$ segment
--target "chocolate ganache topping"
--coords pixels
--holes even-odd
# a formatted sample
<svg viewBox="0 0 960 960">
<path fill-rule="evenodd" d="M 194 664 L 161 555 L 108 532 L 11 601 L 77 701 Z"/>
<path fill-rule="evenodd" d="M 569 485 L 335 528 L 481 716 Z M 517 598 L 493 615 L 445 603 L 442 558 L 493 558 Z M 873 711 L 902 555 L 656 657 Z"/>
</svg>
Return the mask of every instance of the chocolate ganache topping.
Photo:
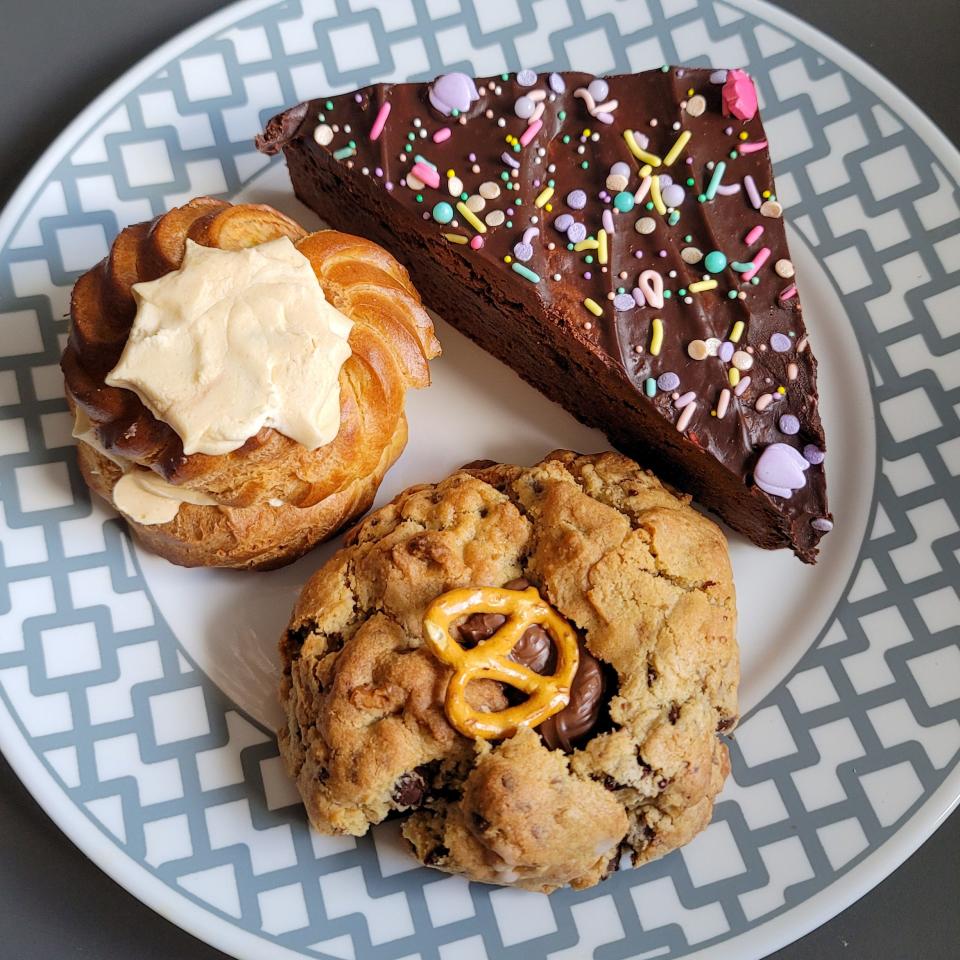
<svg viewBox="0 0 960 960">
<path fill-rule="evenodd" d="M 569 752 L 587 737 L 597 724 L 605 698 L 605 681 L 599 661 L 592 655 L 580 637 L 579 642 L 579 664 L 571 689 L 570 702 L 565 708 L 542 723 L 537 729 L 548 747 Z M 549 634 L 538 624 L 527 629 L 510 654 L 509 658 L 538 673 L 549 674 L 554 668 L 555 655 Z M 503 615 L 490 613 L 473 613 L 457 629 L 460 640 L 467 646 L 474 646 L 492 636 L 507 620 Z M 505 589 L 524 590 L 531 585 L 525 578 L 517 578 L 504 585 Z"/>
<path fill-rule="evenodd" d="M 539 74 L 529 70 L 474 80 L 450 73 L 429 84 L 382 84 L 294 108 L 290 123 L 270 122 L 261 150 L 286 149 L 297 191 L 328 216 L 328 205 L 311 200 L 297 165 L 305 155 L 322 183 L 330 160 L 342 170 L 350 195 L 390 225 L 401 248 L 412 250 L 412 230 L 438 270 L 455 255 L 483 267 L 501 301 L 547 318 L 569 338 L 618 367 L 633 389 L 632 404 L 649 404 L 666 423 L 657 456 L 683 464 L 690 487 L 730 522 L 768 547 L 789 543 L 804 560 L 813 560 L 819 537 L 833 526 L 826 504 L 823 437 L 816 388 L 816 362 L 809 346 L 753 81 L 743 70 L 664 69 L 602 79 L 585 73 Z M 697 452 L 710 455 L 750 491 L 748 498 L 726 478 L 710 478 Z M 765 534 L 750 517 L 750 499 L 771 517 L 774 530 Z M 429 268 L 415 257 L 410 265 L 418 284 Z M 723 486 L 727 501 L 710 493 Z M 723 509 L 732 496 L 739 506 Z"/>
</svg>

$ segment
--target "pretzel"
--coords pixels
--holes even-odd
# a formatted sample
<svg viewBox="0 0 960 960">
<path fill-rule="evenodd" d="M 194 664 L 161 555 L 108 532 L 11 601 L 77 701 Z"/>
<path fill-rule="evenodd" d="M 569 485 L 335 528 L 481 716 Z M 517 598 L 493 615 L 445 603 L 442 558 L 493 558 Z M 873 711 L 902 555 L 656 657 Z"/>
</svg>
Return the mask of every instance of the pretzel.
<svg viewBox="0 0 960 960">
<path fill-rule="evenodd" d="M 427 645 L 436 657 L 454 669 L 446 691 L 445 712 L 452 726 L 465 736 L 482 739 L 498 739 L 513 735 L 520 726 L 535 727 L 568 705 L 572 683 L 578 667 L 579 651 L 576 632 L 531 586 L 524 591 L 483 587 L 455 589 L 440 596 L 430 604 L 423 619 Z M 543 626 L 550 634 L 557 652 L 557 665 L 554 674 L 539 674 L 507 658 L 530 625 Z M 521 690 L 529 696 L 523 703 L 495 712 L 482 712 L 472 709 L 466 698 L 466 689 L 471 680 L 495 680 Z M 452 623 L 477 611 L 504 614 L 508 619 L 494 634 L 471 649 L 464 649 L 451 633 Z"/>
</svg>

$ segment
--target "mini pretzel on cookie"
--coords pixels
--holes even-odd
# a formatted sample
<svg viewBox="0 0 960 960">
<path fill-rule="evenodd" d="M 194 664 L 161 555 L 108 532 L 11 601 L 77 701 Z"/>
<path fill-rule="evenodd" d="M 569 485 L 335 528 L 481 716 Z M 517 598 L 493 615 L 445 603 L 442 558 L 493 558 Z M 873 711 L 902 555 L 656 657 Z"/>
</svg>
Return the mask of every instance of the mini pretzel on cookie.
<svg viewBox="0 0 960 960">
<path fill-rule="evenodd" d="M 456 589 L 443 594 L 431 603 L 424 617 L 425 638 L 432 654 L 456 670 L 448 685 L 445 700 L 445 712 L 452 726 L 466 736 L 481 739 L 500 739 L 511 736 L 521 727 L 534 727 L 565 708 L 570 700 L 571 687 L 580 660 L 576 632 L 531 586 L 524 591 L 485 587 Z M 536 624 L 550 632 L 557 651 L 557 666 L 554 674 L 542 675 L 508 658 L 529 627 Z M 466 697 L 466 689 L 470 682 L 482 679 L 494 680 L 516 688 L 529 695 L 524 702 L 496 712 L 480 712 L 471 707 Z M 453 622 L 480 611 L 505 615 L 508 619 L 490 637 L 471 649 L 464 649 L 451 634 Z"/>
</svg>

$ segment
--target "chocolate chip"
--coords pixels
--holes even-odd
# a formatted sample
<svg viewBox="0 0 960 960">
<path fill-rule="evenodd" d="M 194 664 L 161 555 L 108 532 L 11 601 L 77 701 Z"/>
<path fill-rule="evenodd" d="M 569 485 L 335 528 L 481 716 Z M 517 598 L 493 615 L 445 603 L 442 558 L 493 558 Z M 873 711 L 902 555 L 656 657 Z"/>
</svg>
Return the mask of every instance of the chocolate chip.
<svg viewBox="0 0 960 960">
<path fill-rule="evenodd" d="M 424 864 L 431 866 L 435 866 L 447 857 L 450 852 L 448 848 L 442 844 L 438 844 L 424 856 Z"/>
<path fill-rule="evenodd" d="M 643 835 L 646 840 L 651 841 L 656 835 L 656 831 L 649 825 L 644 825 L 643 830 Z"/>
<path fill-rule="evenodd" d="M 509 656 L 513 660 L 519 664 L 537 673 L 551 673 L 552 669 L 548 668 L 554 652 L 550 635 L 539 624 L 534 624 L 527 629 L 514 647 Z"/>
<path fill-rule="evenodd" d="M 608 862 L 601 877 L 601 880 L 606 880 L 616 872 L 619 870 L 620 858 L 620 851 L 618 849 Z"/>
<path fill-rule="evenodd" d="M 482 833 L 488 830 L 490 826 L 490 822 L 483 816 L 477 813 L 472 813 L 472 819 L 475 827 L 478 832 Z"/>
<path fill-rule="evenodd" d="M 492 460 L 478 459 L 462 465 L 459 469 L 462 470 L 483 470 L 497 465 L 497 462 Z"/>
<path fill-rule="evenodd" d="M 566 752 L 572 751 L 574 744 L 594 731 L 606 700 L 604 695 L 606 688 L 605 678 L 600 663 L 589 651 L 581 640 L 579 665 L 572 684 L 569 703 L 564 709 L 540 724 L 538 731 L 549 749 L 562 749 Z"/>
<path fill-rule="evenodd" d="M 738 723 L 738 716 L 723 718 L 719 721 L 716 729 L 719 732 L 726 732 L 732 729 Z"/>
<path fill-rule="evenodd" d="M 410 771 L 399 778 L 395 786 L 392 798 L 396 804 L 402 807 L 414 807 L 421 803 L 427 790 L 427 783 L 422 774 L 416 771 Z"/>
<path fill-rule="evenodd" d="M 671 724 L 675 726 L 680 714 L 680 708 L 674 701 L 671 705 L 668 715 L 668 719 Z"/>
<path fill-rule="evenodd" d="M 648 686 L 652 686 L 652 684 L 656 681 L 658 677 L 658 673 L 652 666 L 648 664 L 647 669 L 647 682 Z"/>
<path fill-rule="evenodd" d="M 504 584 L 504 589 L 507 589 L 521 591 L 527 589 L 531 584 L 525 577 L 518 577 Z"/>
<path fill-rule="evenodd" d="M 592 775 L 592 779 L 599 782 L 608 790 L 612 792 L 617 790 L 623 787 L 614 778 L 607 774 L 601 775 Z"/>
<path fill-rule="evenodd" d="M 460 640 L 465 646 L 472 647 L 489 638 L 506 622 L 506 617 L 500 614 L 479 612 L 472 614 L 457 628 Z"/>
</svg>

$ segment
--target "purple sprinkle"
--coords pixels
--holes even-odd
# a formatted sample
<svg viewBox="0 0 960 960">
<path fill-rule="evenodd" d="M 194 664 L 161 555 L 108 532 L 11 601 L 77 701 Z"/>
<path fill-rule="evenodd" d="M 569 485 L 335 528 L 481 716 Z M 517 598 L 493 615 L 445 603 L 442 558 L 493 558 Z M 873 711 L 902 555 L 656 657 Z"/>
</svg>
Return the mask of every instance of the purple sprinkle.
<svg viewBox="0 0 960 960">
<path fill-rule="evenodd" d="M 609 87 L 606 81 L 602 78 L 595 78 L 589 84 L 587 89 L 594 101 L 599 104 L 608 98 L 609 91 Z"/>
<path fill-rule="evenodd" d="M 637 306 L 642 307 L 646 304 L 645 296 L 639 287 L 635 287 L 631 292 L 633 298 Z"/>
<path fill-rule="evenodd" d="M 817 518 L 811 521 L 811 527 L 816 530 L 822 532 L 830 532 L 833 528 L 833 522 L 826 518 Z"/>
<path fill-rule="evenodd" d="M 587 195 L 582 189 L 576 189 L 567 193 L 566 201 L 567 205 L 574 209 L 579 210 L 585 208 L 587 201 Z"/>
<path fill-rule="evenodd" d="M 567 230 L 568 239 L 575 244 L 586 238 L 587 234 L 586 228 L 582 223 L 574 222 Z"/>
<path fill-rule="evenodd" d="M 611 198 L 608 192 L 604 189 L 598 193 L 598 199 L 605 203 L 610 201 Z"/>
<path fill-rule="evenodd" d="M 642 259 L 642 258 L 644 254 L 643 250 L 639 249 L 637 249 L 634 253 L 635 258 L 638 259 Z"/>
<path fill-rule="evenodd" d="M 800 423 L 797 417 L 792 414 L 785 414 L 780 417 L 778 425 L 781 432 L 787 435 L 794 435 L 798 433 L 800 428 Z"/>
<path fill-rule="evenodd" d="M 603 228 L 611 235 L 614 231 L 614 222 L 612 212 L 608 209 L 604 209 L 601 219 Z"/>
<path fill-rule="evenodd" d="M 522 262 L 526 262 L 532 259 L 534 251 L 532 245 L 521 241 L 515 244 L 513 248 L 513 252 L 516 259 Z"/>
<path fill-rule="evenodd" d="M 595 115 L 595 119 L 596 119 L 605 124 L 611 124 L 615 121 L 613 115 L 607 112 L 599 112 Z"/>
<path fill-rule="evenodd" d="M 804 473 L 809 467 L 809 463 L 792 447 L 783 443 L 773 443 L 764 449 L 754 468 L 754 481 L 759 488 L 770 495 L 790 499 L 793 492 L 804 487 L 807 481 Z"/>
<path fill-rule="evenodd" d="M 677 389 L 680 383 L 680 377 L 673 371 L 663 373 L 658 377 L 657 382 L 659 389 L 665 392 L 671 392 Z"/>
<path fill-rule="evenodd" d="M 721 195 L 728 196 L 738 193 L 741 189 L 740 184 L 736 183 L 730 184 L 722 184 L 717 187 L 717 193 Z"/>
<path fill-rule="evenodd" d="M 762 200 L 753 177 L 747 174 L 744 178 L 744 186 L 751 203 L 755 209 L 759 209 L 762 204 Z"/>
<path fill-rule="evenodd" d="M 589 280 L 591 279 L 592 275 L 590 271 L 586 271 L 583 275 L 584 279 Z"/>
<path fill-rule="evenodd" d="M 517 73 L 516 78 L 517 83 L 522 86 L 527 87 L 535 85 L 537 81 L 537 75 L 535 71 L 528 69 L 523 69 Z"/>
<path fill-rule="evenodd" d="M 691 166 L 693 165 L 693 158 L 688 156 L 685 160 L 685 164 Z"/>
<path fill-rule="evenodd" d="M 574 219 L 572 215 L 567 213 L 563 213 L 556 217 L 553 222 L 554 228 L 558 231 L 564 233 L 573 225 Z"/>
<path fill-rule="evenodd" d="M 380 167 L 376 167 L 374 172 L 377 177 L 382 177 L 384 172 L 382 168 Z"/>
<path fill-rule="evenodd" d="M 731 126 L 727 126 L 724 130 L 725 135 L 729 136 L 733 134 L 733 127 Z"/>
<path fill-rule="evenodd" d="M 387 181 L 386 180 L 385 185 L 386 190 L 391 191 L 394 189 L 394 185 L 392 181 Z"/>
<path fill-rule="evenodd" d="M 725 341 L 720 345 L 718 352 L 719 357 L 723 362 L 728 363 L 731 359 L 735 351 L 734 344 L 729 341 Z"/>
<path fill-rule="evenodd" d="M 361 94 L 358 92 L 354 94 L 354 99 L 357 104 L 361 103 L 363 98 Z"/>
<path fill-rule="evenodd" d="M 520 163 L 511 156 L 508 152 L 504 151 L 501 155 L 501 158 L 506 165 L 514 169 L 519 169 Z"/>
<path fill-rule="evenodd" d="M 802 455 L 810 464 L 817 465 L 822 464 L 825 458 L 824 452 L 820 448 L 813 444 L 808 444 L 803 448 Z"/>
<path fill-rule="evenodd" d="M 561 94 L 565 92 L 566 89 L 564 79 L 557 73 L 555 72 L 550 74 L 549 79 L 549 84 L 552 91 L 557 94 Z"/>
<path fill-rule="evenodd" d="M 681 409 L 691 403 L 696 399 L 696 393 L 693 391 L 688 391 L 680 396 L 674 403 L 675 409 Z"/>
<path fill-rule="evenodd" d="M 507 215 L 511 217 L 515 216 L 515 211 L 513 207 L 508 207 L 506 211 Z"/>
<path fill-rule="evenodd" d="M 716 70 L 711 73 L 709 78 L 711 83 L 716 84 L 724 84 L 727 78 L 727 70 L 722 69 L 720 70 Z"/>
<path fill-rule="evenodd" d="M 668 174 L 659 174 L 659 182 L 661 189 L 665 188 L 669 186 L 674 182 L 672 177 Z"/>
<path fill-rule="evenodd" d="M 540 187 L 541 183 L 540 179 L 535 179 L 533 182 L 533 187 L 536 188 Z"/>
<path fill-rule="evenodd" d="M 631 174 L 631 170 L 628 164 L 622 161 L 617 161 L 610 167 L 610 176 L 622 176 L 629 177 Z"/>
<path fill-rule="evenodd" d="M 475 153 L 471 152 L 468 156 L 468 161 L 471 163 L 475 163 L 477 159 L 477 157 Z"/>
<path fill-rule="evenodd" d="M 792 342 L 788 336 L 778 332 L 773 334 L 770 338 L 770 345 L 773 350 L 778 353 L 784 353 L 790 350 L 792 346 Z"/>
<path fill-rule="evenodd" d="M 672 184 L 662 191 L 662 198 L 664 203 L 669 207 L 677 208 L 682 204 L 685 197 L 685 191 L 683 187 L 677 184 Z"/>
<path fill-rule="evenodd" d="M 616 294 L 613 303 L 615 310 L 622 312 L 632 309 L 637 305 L 632 295 L 626 293 Z"/>
<path fill-rule="evenodd" d="M 661 249 L 658 254 L 661 258 L 666 258 L 668 254 L 666 250 L 665 249 Z"/>
</svg>

